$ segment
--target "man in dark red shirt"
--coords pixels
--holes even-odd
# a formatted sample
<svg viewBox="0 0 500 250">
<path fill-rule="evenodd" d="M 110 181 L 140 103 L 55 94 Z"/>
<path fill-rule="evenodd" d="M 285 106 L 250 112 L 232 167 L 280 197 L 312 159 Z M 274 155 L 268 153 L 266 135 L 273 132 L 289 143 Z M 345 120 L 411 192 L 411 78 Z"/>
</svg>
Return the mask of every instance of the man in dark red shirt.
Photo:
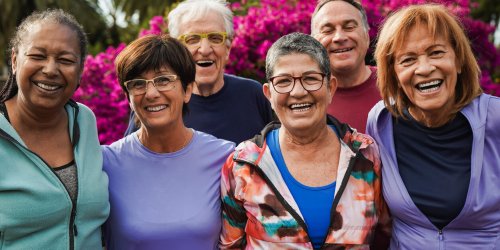
<svg viewBox="0 0 500 250">
<path fill-rule="evenodd" d="M 352 0 L 321 0 L 317 5 L 312 17 L 311 26 L 311 35 L 313 36 L 325 46 L 329 55 L 331 66 L 332 76 L 337 79 L 337 89 L 331 102 L 328 108 L 328 113 L 343 122 L 347 123 L 352 127 L 363 133 L 365 132 L 367 116 L 370 110 L 381 98 L 378 90 L 376 86 L 376 68 L 365 65 L 365 58 L 369 45 L 370 41 L 368 33 L 369 27 L 364 9 L 359 2 Z"/>
</svg>

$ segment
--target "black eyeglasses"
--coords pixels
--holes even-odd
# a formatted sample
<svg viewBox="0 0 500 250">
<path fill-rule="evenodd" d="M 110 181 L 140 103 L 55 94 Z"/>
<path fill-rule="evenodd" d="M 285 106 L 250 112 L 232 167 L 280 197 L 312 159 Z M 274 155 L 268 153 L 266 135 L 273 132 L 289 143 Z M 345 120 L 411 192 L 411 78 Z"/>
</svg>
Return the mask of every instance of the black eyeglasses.
<svg viewBox="0 0 500 250">
<path fill-rule="evenodd" d="M 148 82 L 151 82 L 156 89 L 161 92 L 166 91 L 172 90 L 175 86 L 175 82 L 177 79 L 177 75 L 163 75 L 150 79 L 134 79 L 124 82 L 125 87 L 131 95 L 141 95 L 146 93 L 147 89 Z"/>
<path fill-rule="evenodd" d="M 294 77 L 290 75 L 282 75 L 276 76 L 269 78 L 269 80 L 276 91 L 281 94 L 285 94 L 291 92 L 295 85 L 296 80 L 299 80 L 301 84 L 304 89 L 310 92 L 316 91 L 322 87 L 325 74 L 321 73 L 314 72 L 312 73 L 307 73 L 302 75 L 298 77 Z"/>
</svg>

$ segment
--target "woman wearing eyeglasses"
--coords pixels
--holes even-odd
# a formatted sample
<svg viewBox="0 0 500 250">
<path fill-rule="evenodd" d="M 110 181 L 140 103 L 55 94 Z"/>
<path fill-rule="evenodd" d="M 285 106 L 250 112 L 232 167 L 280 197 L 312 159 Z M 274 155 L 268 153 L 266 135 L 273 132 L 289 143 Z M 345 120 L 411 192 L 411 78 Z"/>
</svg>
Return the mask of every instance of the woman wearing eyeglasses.
<svg viewBox="0 0 500 250">
<path fill-rule="evenodd" d="M 336 80 L 331 76 L 329 60 L 325 48 L 311 36 L 299 33 L 294 33 L 280 38 L 269 50 L 266 59 L 266 76 L 269 82 L 264 84 L 263 90 L 279 120 L 269 124 L 255 137 L 239 145 L 222 168 L 223 228 L 220 241 L 220 248 L 259 249 L 300 249 L 345 248 L 368 249 L 376 240 L 380 243 L 388 241 L 381 239 L 390 232 L 387 210 L 380 191 L 380 162 L 377 146 L 370 137 L 356 132 L 325 113 L 336 88 Z"/>
<path fill-rule="evenodd" d="M 184 127 L 183 116 L 187 111 L 187 102 L 189 101 L 195 76 L 195 64 L 189 51 L 177 40 L 166 36 L 147 36 L 135 40 L 118 55 L 115 63 L 120 84 L 128 98 L 131 108 L 137 115 L 139 130 L 116 142 L 109 146 L 103 146 L 104 170 L 108 173 L 111 209 L 110 217 L 105 226 L 105 235 L 108 249 L 216 249 L 218 237 L 221 229 L 220 210 L 220 169 L 228 155 L 234 148 L 233 143 Z"/>
</svg>

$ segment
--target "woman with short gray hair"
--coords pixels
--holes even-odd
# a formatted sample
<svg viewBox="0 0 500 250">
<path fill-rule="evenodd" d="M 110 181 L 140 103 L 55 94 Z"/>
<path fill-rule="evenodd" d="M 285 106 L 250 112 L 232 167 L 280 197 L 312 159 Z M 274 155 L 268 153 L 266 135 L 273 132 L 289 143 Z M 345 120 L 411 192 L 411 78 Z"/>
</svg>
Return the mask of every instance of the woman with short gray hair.
<svg viewBox="0 0 500 250">
<path fill-rule="evenodd" d="M 268 82 L 264 84 L 263 90 L 279 120 L 268 124 L 261 133 L 239 145 L 226 162 L 222 170 L 221 187 L 222 192 L 223 228 L 220 240 L 220 248 L 259 249 L 295 249 L 348 248 L 367 249 L 378 239 L 378 232 L 390 232 L 389 221 L 386 207 L 380 192 L 380 175 L 381 167 L 377 145 L 370 137 L 357 132 L 326 113 L 326 109 L 336 89 L 336 79 L 331 77 L 329 61 L 325 48 L 311 36 L 299 33 L 292 33 L 281 38 L 271 46 L 266 58 L 266 75 Z"/>
</svg>

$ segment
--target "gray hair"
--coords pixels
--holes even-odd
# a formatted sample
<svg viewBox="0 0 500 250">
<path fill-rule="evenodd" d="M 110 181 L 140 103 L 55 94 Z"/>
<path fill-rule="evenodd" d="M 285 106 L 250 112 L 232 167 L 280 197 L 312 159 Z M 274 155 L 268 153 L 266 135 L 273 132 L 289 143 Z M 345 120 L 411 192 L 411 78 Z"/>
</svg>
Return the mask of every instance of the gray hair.
<svg viewBox="0 0 500 250">
<path fill-rule="evenodd" d="M 181 35 L 179 29 L 180 25 L 187 20 L 195 20 L 198 18 L 206 16 L 209 12 L 214 12 L 218 14 L 223 18 L 225 31 L 229 39 L 227 39 L 231 41 L 234 36 L 233 13 L 225 0 L 186 0 L 180 4 L 169 13 L 168 18 L 168 26 L 169 32 L 172 37 L 177 38 Z M 228 45 L 231 43 L 228 41 Z"/>
<path fill-rule="evenodd" d="M 319 42 L 311 36 L 306 34 L 295 32 L 282 37 L 275 42 L 267 52 L 266 61 L 266 78 L 268 79 L 272 77 L 274 72 L 274 68 L 278 60 L 283 56 L 294 54 L 302 54 L 309 55 L 313 60 L 317 62 L 322 73 L 326 75 L 326 79 L 330 79 L 331 75 L 329 58 L 325 47 Z"/>
<path fill-rule="evenodd" d="M 354 0 L 319 0 L 312 15 L 311 22 L 311 33 L 313 34 L 314 32 L 313 21 L 316 15 L 323 6 L 330 2 L 338 1 L 342 1 L 347 3 L 351 5 L 356 8 L 359 12 L 362 20 L 363 26 L 366 32 L 368 32 L 370 28 L 368 21 L 366 12 L 362 5 L 358 1 Z M 331 14 L 334 15 L 334 13 Z"/>
<path fill-rule="evenodd" d="M 60 9 L 50 9 L 43 11 L 37 11 L 33 13 L 21 22 L 16 31 L 14 35 L 10 41 L 10 49 L 15 51 L 17 53 L 23 38 L 26 37 L 27 33 L 30 32 L 30 28 L 34 25 L 43 22 L 49 22 L 49 21 L 64 25 L 68 27 L 76 33 L 79 42 L 81 66 L 83 68 L 84 63 L 87 52 L 87 48 L 88 42 L 87 37 L 82 27 L 74 17 L 74 16 Z"/>
</svg>

